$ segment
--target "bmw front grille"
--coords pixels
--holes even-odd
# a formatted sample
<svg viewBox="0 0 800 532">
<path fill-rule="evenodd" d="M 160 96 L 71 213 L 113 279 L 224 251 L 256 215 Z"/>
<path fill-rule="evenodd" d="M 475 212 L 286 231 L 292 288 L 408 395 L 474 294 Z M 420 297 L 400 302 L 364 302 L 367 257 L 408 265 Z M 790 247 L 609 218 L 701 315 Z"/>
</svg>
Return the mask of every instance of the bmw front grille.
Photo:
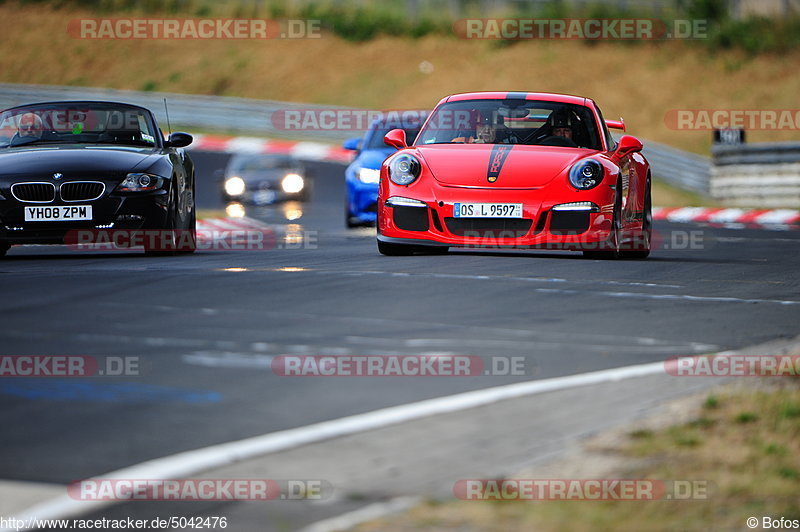
<svg viewBox="0 0 800 532">
<path fill-rule="evenodd" d="M 105 190 L 105 183 L 94 181 L 76 181 L 72 182 L 66 182 L 61 185 L 60 190 L 61 199 L 66 202 L 89 201 L 95 200 L 101 197 Z"/>
<path fill-rule="evenodd" d="M 43 182 L 27 182 L 23 183 L 16 183 L 11 186 L 11 193 L 13 197 L 19 201 L 29 203 L 49 203 L 55 200 L 56 187 L 53 183 Z"/>
</svg>

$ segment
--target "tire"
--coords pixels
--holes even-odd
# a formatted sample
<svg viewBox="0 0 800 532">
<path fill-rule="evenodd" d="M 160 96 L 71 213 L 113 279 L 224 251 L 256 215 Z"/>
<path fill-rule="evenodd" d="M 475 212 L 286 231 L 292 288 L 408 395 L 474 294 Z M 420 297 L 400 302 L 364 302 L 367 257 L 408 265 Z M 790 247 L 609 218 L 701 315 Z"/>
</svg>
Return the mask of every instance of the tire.
<svg viewBox="0 0 800 532">
<path fill-rule="evenodd" d="M 176 252 L 179 254 L 191 254 L 195 252 L 197 248 L 196 214 L 194 181 L 193 179 L 192 197 L 191 214 L 184 230 L 185 235 L 181 233 L 181 237 L 178 242 L 179 246 Z"/>
<path fill-rule="evenodd" d="M 178 248 L 176 253 L 181 254 L 191 254 L 195 252 L 197 248 L 196 216 L 196 212 L 193 206 L 191 217 L 186 229 L 184 231 L 188 236 L 181 235 L 181 237 L 178 241 Z"/>
<path fill-rule="evenodd" d="M 383 255 L 388 256 L 407 256 L 412 254 L 419 249 L 416 246 L 401 244 L 386 243 L 379 240 L 377 242 L 379 252 Z"/>
<path fill-rule="evenodd" d="M 345 224 L 347 228 L 353 228 L 360 227 L 361 225 L 357 218 L 353 215 L 349 209 L 349 206 L 345 202 Z"/>
<path fill-rule="evenodd" d="M 166 226 L 163 230 L 165 234 L 169 239 L 165 246 L 160 245 L 166 240 L 160 237 L 153 248 L 148 244 L 152 243 L 150 238 L 145 238 L 145 255 L 150 256 L 172 256 L 177 254 L 178 235 L 176 233 L 177 227 L 177 202 L 173 195 L 169 212 L 167 216 Z"/>
<path fill-rule="evenodd" d="M 583 257 L 589 259 L 610 260 L 614 260 L 619 259 L 621 255 L 620 250 L 621 220 L 621 190 L 620 183 L 617 183 L 616 191 L 620 191 L 616 194 L 612 224 L 612 232 L 610 241 L 605 244 L 612 249 L 590 250 L 583 250 Z"/>
<path fill-rule="evenodd" d="M 652 211 L 651 188 L 651 181 L 648 179 L 646 186 L 642 227 L 642 232 L 634 243 L 637 249 L 622 251 L 621 254 L 622 258 L 626 259 L 641 260 L 646 259 L 649 255 L 651 250 L 652 234 Z"/>
</svg>

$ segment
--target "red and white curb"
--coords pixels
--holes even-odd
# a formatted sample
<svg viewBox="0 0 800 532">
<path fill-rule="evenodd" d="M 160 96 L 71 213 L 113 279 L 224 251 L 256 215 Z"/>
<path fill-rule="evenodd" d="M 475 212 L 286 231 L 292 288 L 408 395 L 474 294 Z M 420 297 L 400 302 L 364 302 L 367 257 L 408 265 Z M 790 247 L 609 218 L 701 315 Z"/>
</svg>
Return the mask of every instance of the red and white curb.
<svg viewBox="0 0 800 532">
<path fill-rule="evenodd" d="M 197 220 L 196 226 L 199 239 L 204 234 L 216 231 L 267 230 L 273 230 L 275 227 L 255 219 L 247 217 L 235 218 L 227 217 L 221 218 L 205 218 Z"/>
<path fill-rule="evenodd" d="M 246 217 L 235 218 L 231 217 L 210 218 L 198 219 L 196 225 L 198 249 L 272 249 L 276 247 L 277 243 L 278 226 L 270 225 L 255 219 Z"/>
<path fill-rule="evenodd" d="M 189 148 L 190 150 L 232 153 L 271 153 L 288 154 L 298 159 L 317 161 L 344 162 L 349 163 L 353 155 L 352 151 L 339 147 L 316 142 L 307 142 L 272 140 L 254 137 L 244 137 L 205 135 L 193 135 L 194 139 Z"/>
<path fill-rule="evenodd" d="M 749 227 L 787 229 L 800 229 L 800 211 L 791 209 L 753 210 L 733 208 L 684 207 L 682 208 L 653 208 L 653 219 L 682 223 L 702 223 L 739 228 Z"/>
</svg>

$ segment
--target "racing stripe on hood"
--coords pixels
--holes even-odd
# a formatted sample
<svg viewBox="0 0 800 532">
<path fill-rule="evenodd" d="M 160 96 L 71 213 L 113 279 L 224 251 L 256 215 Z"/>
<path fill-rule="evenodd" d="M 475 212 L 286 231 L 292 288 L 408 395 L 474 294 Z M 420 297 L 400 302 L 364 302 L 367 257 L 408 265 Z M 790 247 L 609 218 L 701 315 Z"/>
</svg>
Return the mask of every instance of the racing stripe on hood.
<svg viewBox="0 0 800 532">
<path fill-rule="evenodd" d="M 497 180 L 504 164 L 513 146 L 514 145 L 502 144 L 495 144 L 491 151 L 487 172 L 487 178 L 488 182 L 493 183 Z"/>
</svg>

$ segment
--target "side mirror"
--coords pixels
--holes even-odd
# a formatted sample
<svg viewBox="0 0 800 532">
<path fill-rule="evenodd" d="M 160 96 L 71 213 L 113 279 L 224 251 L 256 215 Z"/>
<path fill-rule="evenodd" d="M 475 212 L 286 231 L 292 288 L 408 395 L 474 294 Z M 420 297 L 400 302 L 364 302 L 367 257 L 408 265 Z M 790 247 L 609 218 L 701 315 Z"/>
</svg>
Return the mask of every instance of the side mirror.
<svg viewBox="0 0 800 532">
<path fill-rule="evenodd" d="M 400 149 L 408 147 L 406 140 L 406 135 L 404 129 L 393 129 L 387 133 L 384 137 L 384 143 L 389 146 L 393 147 L 399 150 Z"/>
<path fill-rule="evenodd" d="M 187 146 L 193 142 L 193 138 L 190 134 L 182 132 L 175 132 L 170 134 L 168 141 L 166 143 L 166 147 L 181 148 Z"/>
<path fill-rule="evenodd" d="M 635 152 L 639 152 L 643 149 L 643 145 L 641 141 L 635 137 L 629 135 L 625 135 L 620 138 L 615 154 L 620 158 Z"/>
<path fill-rule="evenodd" d="M 346 140 L 343 144 L 343 149 L 354 151 L 358 151 L 360 147 L 361 138 L 357 137 L 355 138 L 351 138 Z"/>
</svg>

